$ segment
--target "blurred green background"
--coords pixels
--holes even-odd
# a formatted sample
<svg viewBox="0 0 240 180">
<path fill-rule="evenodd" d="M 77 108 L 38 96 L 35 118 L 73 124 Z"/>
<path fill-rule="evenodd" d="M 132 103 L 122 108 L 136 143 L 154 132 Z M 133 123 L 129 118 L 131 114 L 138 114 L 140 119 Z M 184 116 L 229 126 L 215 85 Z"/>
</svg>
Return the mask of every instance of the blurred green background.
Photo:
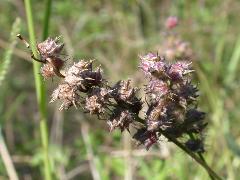
<svg viewBox="0 0 240 180">
<path fill-rule="evenodd" d="M 96 59 L 96 64 L 102 64 L 107 79 L 112 82 L 122 79 L 133 78 L 136 85 L 140 85 L 142 74 L 138 72 L 138 55 L 152 51 L 156 52 L 164 40 L 164 24 L 167 17 L 173 15 L 179 17 L 179 26 L 174 30 L 181 38 L 189 42 L 194 54 L 192 59 L 196 73 L 195 79 L 200 90 L 200 98 L 199 108 L 207 113 L 208 125 L 205 136 L 206 151 L 205 156 L 209 165 L 225 179 L 240 179 L 240 100 L 240 79 L 239 75 L 240 65 L 240 21 L 239 17 L 240 7 L 240 0 L 175 0 L 171 1 L 165 0 L 120 0 L 106 1 L 63 0 L 52 2 L 52 13 L 50 18 L 49 35 L 53 37 L 60 35 L 65 43 L 67 64 L 71 64 L 73 60 L 84 59 Z M 85 114 L 80 110 L 73 109 L 63 112 L 58 112 L 58 104 L 54 104 L 47 104 L 49 136 L 49 144 L 51 164 L 55 179 L 149 179 L 153 180 L 164 179 L 209 179 L 208 174 L 193 160 L 173 145 L 165 141 L 147 151 L 140 147 L 136 147 L 128 133 L 121 134 L 118 130 L 109 134 L 107 124 Z M 43 156 L 39 131 L 39 115 L 36 98 L 34 79 L 29 51 L 15 38 L 15 34 L 19 31 L 29 40 L 24 2 L 20 0 L 0 0 L 0 126 L 1 130 L 0 143 L 5 142 L 17 173 L 20 179 L 43 179 Z M 42 1 L 33 0 L 32 5 L 37 42 L 41 42 L 44 14 L 44 5 Z M 47 101 L 49 101 L 51 93 L 59 81 L 55 79 L 44 82 L 47 87 Z M 0 179 L 8 179 L 6 167 L 0 157 Z M 11 36 L 12 25 L 17 17 L 21 20 L 15 27 Z M 13 49 L 15 42 L 17 46 Z"/>
</svg>

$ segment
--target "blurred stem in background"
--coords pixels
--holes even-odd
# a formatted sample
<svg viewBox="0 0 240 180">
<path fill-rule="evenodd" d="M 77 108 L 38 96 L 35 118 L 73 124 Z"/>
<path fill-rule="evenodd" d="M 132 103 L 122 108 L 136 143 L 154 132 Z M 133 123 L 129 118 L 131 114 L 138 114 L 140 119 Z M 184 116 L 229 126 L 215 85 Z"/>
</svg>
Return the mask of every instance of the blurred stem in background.
<svg viewBox="0 0 240 180">
<path fill-rule="evenodd" d="M 40 130 L 42 145 L 44 156 L 44 176 L 46 180 L 51 180 L 52 178 L 50 162 L 49 154 L 48 141 L 48 136 L 47 119 L 46 102 L 46 98 L 45 87 L 42 79 L 39 74 L 40 63 L 34 61 L 33 64 L 34 76 L 35 80 L 35 84 L 37 96 L 38 105 L 40 113 Z M 32 12 L 31 1 L 32 0 L 25 0 L 25 7 L 27 18 L 30 41 L 31 46 L 34 56 L 37 56 L 36 42 L 34 29 Z M 51 6 L 51 0 L 46 0 L 46 4 L 45 11 L 43 38 L 45 39 L 48 35 L 49 22 Z"/>
<path fill-rule="evenodd" d="M 9 43 L 10 43 L 4 55 L 2 63 L 0 65 L 0 88 L 4 82 L 5 79 L 10 66 L 11 61 L 14 48 L 15 48 L 17 42 L 16 38 L 16 34 L 19 33 L 20 27 L 20 23 L 21 23 L 19 18 L 16 18 L 15 22 L 13 24 L 10 36 L 10 40 Z M 9 179 L 13 180 L 17 180 L 19 179 L 13 163 L 9 152 L 6 144 L 4 138 L 2 131 L 1 122 L 0 125 L 0 154 L 2 158 L 5 168 L 8 174 Z M 4 118 L 4 120 L 7 120 L 7 118 Z"/>
<path fill-rule="evenodd" d="M 0 127 L 0 154 L 2 158 L 4 164 L 7 172 L 8 173 L 8 177 L 12 180 L 17 180 L 19 179 L 16 172 L 15 168 L 10 155 L 7 148 L 6 144 L 3 137 L 2 132 L 1 125 Z"/>
</svg>

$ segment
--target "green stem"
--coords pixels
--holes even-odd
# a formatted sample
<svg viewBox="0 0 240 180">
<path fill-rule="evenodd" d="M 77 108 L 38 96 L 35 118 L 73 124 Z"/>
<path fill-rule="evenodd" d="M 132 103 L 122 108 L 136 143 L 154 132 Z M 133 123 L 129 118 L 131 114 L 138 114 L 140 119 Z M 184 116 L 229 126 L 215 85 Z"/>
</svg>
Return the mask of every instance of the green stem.
<svg viewBox="0 0 240 180">
<path fill-rule="evenodd" d="M 49 24 L 51 12 L 52 2 L 52 0 L 45 0 L 45 11 L 44 20 L 44 24 L 42 38 L 44 40 L 48 37 L 49 33 Z"/>
<path fill-rule="evenodd" d="M 12 160 L 6 145 L 2 132 L 1 125 L 0 126 L 0 155 L 2 159 L 3 164 L 4 164 L 9 177 L 9 179 L 14 180 L 19 180 L 18 176 L 16 171 Z"/>
<path fill-rule="evenodd" d="M 201 152 L 199 152 L 197 153 L 200 159 L 205 163 L 206 163 L 206 161 L 204 157 Z M 195 138 L 193 134 L 191 133 L 187 134 L 189 135 L 190 139 L 195 140 Z M 212 180 L 214 180 L 214 178 L 210 173 L 209 176 Z"/>
<path fill-rule="evenodd" d="M 38 106 L 40 113 L 40 132 L 41 136 L 42 146 L 44 153 L 44 176 L 46 180 L 51 180 L 52 178 L 51 172 L 49 155 L 48 144 L 48 136 L 47 122 L 46 102 L 46 98 L 45 87 L 42 79 L 39 74 L 40 63 L 33 61 L 33 67 L 35 83 L 37 98 Z M 37 57 L 38 53 L 37 54 L 36 43 L 35 34 L 33 22 L 32 9 L 31 4 L 31 0 L 25 0 L 25 6 L 27 18 L 30 41 L 31 46 L 34 56 Z"/>
<path fill-rule="evenodd" d="M 174 138 L 170 136 L 166 133 L 165 132 L 160 130 L 161 134 L 165 136 L 168 140 L 172 142 L 185 152 L 190 156 L 199 164 L 207 171 L 210 176 L 211 177 L 218 180 L 222 180 L 223 179 L 219 176 L 217 174 L 214 170 L 211 169 L 206 162 L 207 161 L 204 161 L 199 157 L 193 153 L 193 152 L 188 149 L 181 143 L 175 138 Z"/>
</svg>

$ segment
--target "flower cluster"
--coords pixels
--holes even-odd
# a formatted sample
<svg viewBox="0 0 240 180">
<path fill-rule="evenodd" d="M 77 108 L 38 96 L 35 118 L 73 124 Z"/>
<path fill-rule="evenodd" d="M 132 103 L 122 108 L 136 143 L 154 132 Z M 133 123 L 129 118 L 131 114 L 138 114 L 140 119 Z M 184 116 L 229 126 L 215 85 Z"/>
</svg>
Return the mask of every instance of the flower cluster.
<svg viewBox="0 0 240 180">
<path fill-rule="evenodd" d="M 42 76 L 45 78 L 56 76 L 63 78 L 58 87 L 53 91 L 51 102 L 58 100 L 62 102 L 60 110 L 68 109 L 73 106 L 77 108 L 82 107 L 86 113 L 97 116 L 100 119 L 105 120 L 109 127 L 110 132 L 118 128 L 121 132 L 125 130 L 130 131 L 131 124 L 136 130 L 133 139 L 137 140 L 137 144 L 143 144 L 148 149 L 159 140 L 160 135 L 166 135 L 181 140 L 185 147 L 196 152 L 203 152 L 204 150 L 201 136 L 202 132 L 206 125 L 204 121 L 204 113 L 196 109 L 197 104 L 196 100 L 198 96 L 197 91 L 197 87 L 192 84 L 191 79 L 191 63 L 185 61 L 181 61 L 173 63 L 168 63 L 165 58 L 153 53 L 148 54 L 140 57 L 140 68 L 144 73 L 148 81 L 144 89 L 146 97 L 141 99 L 146 99 L 147 109 L 145 113 L 145 118 L 140 118 L 139 113 L 144 106 L 142 100 L 137 96 L 140 89 L 132 86 L 131 80 L 121 80 L 111 86 L 106 79 L 103 78 L 103 70 L 99 67 L 94 68 L 93 61 L 88 61 L 80 60 L 68 68 L 62 69 L 62 65 L 58 65 L 65 62 L 59 58 L 60 53 L 63 49 L 63 44 L 58 44 L 56 39 L 48 38 L 47 40 L 37 45 L 38 50 L 43 64 L 41 71 Z M 190 136 L 194 135 L 197 138 L 187 138 L 186 134 Z M 60 68 L 63 72 L 60 73 Z"/>
<path fill-rule="evenodd" d="M 193 55 L 193 52 L 190 46 L 190 43 L 186 41 L 183 40 L 175 34 L 173 34 L 169 33 L 165 38 L 161 46 L 157 48 L 161 55 L 162 55 L 169 61 L 174 61 L 175 59 L 182 60 L 187 60 L 192 59 Z"/>
<path fill-rule="evenodd" d="M 93 104 L 94 99 L 97 100 L 96 98 L 100 95 L 101 95 L 100 90 L 95 88 L 101 88 L 103 80 L 102 77 L 100 67 L 95 70 L 93 70 L 93 68 L 92 61 L 88 62 L 86 62 L 82 60 L 81 60 L 77 63 L 76 63 L 66 71 L 63 83 L 59 85 L 57 89 L 53 91 L 51 103 L 58 99 L 62 100 L 63 102 L 59 110 L 68 109 L 73 105 L 77 108 L 81 103 L 83 97 L 85 97 L 80 93 L 87 93 L 89 97 L 90 93 L 91 95 L 91 103 L 89 99 L 85 102 L 87 102 L 87 107 L 90 108 L 91 104 Z M 95 102 L 95 107 L 99 104 Z"/>
<path fill-rule="evenodd" d="M 165 22 L 165 31 L 163 34 L 162 38 L 162 42 L 161 44 L 156 46 L 156 50 L 161 54 L 161 56 L 165 57 L 166 60 L 172 62 L 176 60 L 177 59 L 178 61 L 183 60 L 190 60 L 194 58 L 193 50 L 192 49 L 189 42 L 183 40 L 176 30 L 175 30 L 178 25 L 180 25 L 178 17 L 174 16 L 171 16 L 167 18 Z"/>
<path fill-rule="evenodd" d="M 134 121 L 142 107 L 142 102 L 137 96 L 138 89 L 131 87 L 131 80 L 117 82 L 114 86 L 109 86 L 107 81 L 103 79 L 101 67 L 93 68 L 93 61 L 87 61 L 81 60 L 75 63 L 69 68 L 64 70 L 64 74 L 59 76 L 60 68 L 56 62 L 63 48 L 63 44 L 58 44 L 56 39 L 49 38 L 43 42 L 38 44 L 37 46 L 43 65 L 41 68 L 41 74 L 46 79 L 50 77 L 57 76 L 63 78 L 62 82 L 58 86 L 53 92 L 51 102 L 54 102 L 61 99 L 62 103 L 59 109 L 60 110 L 68 109 L 73 106 L 77 108 L 82 107 L 88 114 L 95 115 L 100 119 L 105 119 L 111 132 L 118 127 L 122 132 L 126 129 L 129 131 L 130 124 L 134 123 Z"/>
<path fill-rule="evenodd" d="M 196 134 L 199 138 L 195 141 L 200 141 L 202 131 L 206 125 L 204 121 L 204 113 L 196 109 L 196 99 L 198 96 L 197 91 L 198 93 L 197 87 L 191 83 L 191 74 L 193 71 L 190 67 L 191 63 L 185 61 L 181 61 L 174 63 L 167 63 L 164 58 L 162 58 L 156 54 L 151 53 L 140 57 L 141 62 L 140 67 L 148 80 L 148 84 L 146 86 L 145 91 L 150 100 L 145 118 L 146 127 L 138 131 L 135 138 L 144 144 L 150 141 L 153 145 L 153 140 L 157 141 L 157 138 L 151 138 L 159 136 L 163 132 L 174 138 L 186 138 L 185 135 Z M 193 144 L 193 140 L 191 139 L 192 144 L 188 139 L 185 146 Z M 149 147 L 149 143 L 147 143 L 147 148 Z M 140 133 L 142 137 L 138 137 Z"/>
<path fill-rule="evenodd" d="M 60 58 L 60 53 L 62 52 L 64 45 L 63 43 L 58 43 L 59 39 L 58 37 L 54 39 L 50 38 L 48 38 L 44 41 L 38 44 L 37 45 L 37 49 L 40 55 L 41 61 L 45 64 L 41 67 L 40 71 L 42 75 L 45 79 L 48 78 L 52 77 L 56 75 L 60 77 L 64 77 L 64 75 L 62 75 L 60 71 L 64 65 L 64 61 Z"/>
</svg>

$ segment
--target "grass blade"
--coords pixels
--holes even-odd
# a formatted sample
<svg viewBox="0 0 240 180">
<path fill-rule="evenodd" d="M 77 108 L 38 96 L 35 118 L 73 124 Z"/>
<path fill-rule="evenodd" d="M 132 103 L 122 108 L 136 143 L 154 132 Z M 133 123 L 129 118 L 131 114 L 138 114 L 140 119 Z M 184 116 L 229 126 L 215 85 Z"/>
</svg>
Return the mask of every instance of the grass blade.
<svg viewBox="0 0 240 180">
<path fill-rule="evenodd" d="M 15 22 L 13 24 L 10 37 L 10 44 L 5 53 L 4 58 L 3 56 L 3 61 L 0 66 L 0 86 L 1 86 L 6 76 L 8 70 L 10 66 L 12 56 L 14 48 L 15 48 L 17 42 L 16 35 L 17 34 L 19 33 L 20 29 L 20 19 L 18 18 L 16 18 Z"/>
<path fill-rule="evenodd" d="M 44 175 L 46 180 L 50 180 L 52 179 L 50 163 L 49 155 L 48 142 L 48 132 L 46 119 L 47 115 L 46 110 L 46 96 L 44 84 L 42 79 L 39 74 L 39 70 L 40 66 L 38 62 L 33 62 L 33 66 L 35 82 L 36 91 L 37 95 L 37 99 L 40 113 L 40 131 L 42 143 L 42 147 L 44 152 Z M 33 53 L 37 58 L 37 54 L 36 43 L 35 34 L 33 22 L 32 9 L 31 4 L 31 0 L 25 0 L 25 6 L 27 17 L 28 25 L 28 29 L 30 38 L 30 42 Z"/>
<path fill-rule="evenodd" d="M 240 58 L 240 36 L 239 36 L 234 49 L 233 53 L 228 66 L 227 69 L 227 75 L 225 81 L 226 84 L 230 84 L 234 79 L 235 78 L 238 65 Z"/>
<path fill-rule="evenodd" d="M 7 171 L 8 175 L 11 180 L 16 180 L 20 179 L 18 177 L 12 161 L 11 157 L 9 153 L 5 142 L 2 134 L 1 125 L 0 127 L 0 154 L 2 158 L 4 164 Z"/>
</svg>

